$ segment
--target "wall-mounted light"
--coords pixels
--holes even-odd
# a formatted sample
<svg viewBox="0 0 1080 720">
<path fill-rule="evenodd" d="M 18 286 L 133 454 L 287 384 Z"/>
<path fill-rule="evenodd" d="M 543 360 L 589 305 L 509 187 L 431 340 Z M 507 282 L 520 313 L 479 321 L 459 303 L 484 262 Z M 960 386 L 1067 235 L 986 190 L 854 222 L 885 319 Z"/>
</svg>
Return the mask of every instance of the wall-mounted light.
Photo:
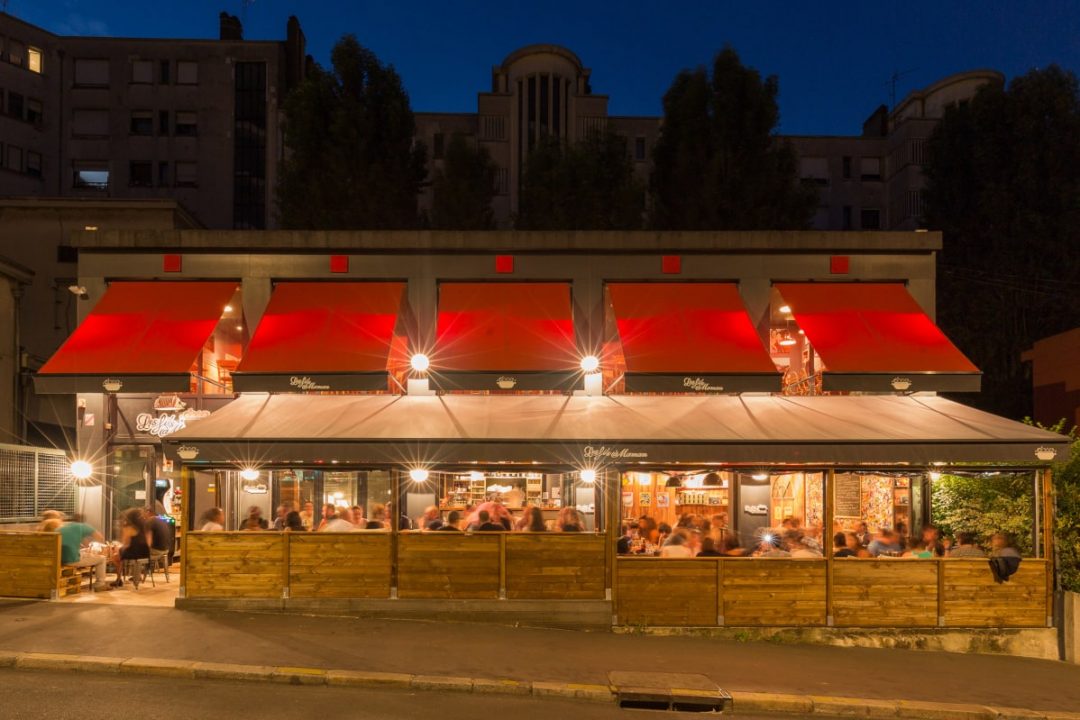
<svg viewBox="0 0 1080 720">
<path fill-rule="evenodd" d="M 592 373 L 598 371 L 600 364 L 599 359 L 594 355 L 587 355 L 581 359 L 580 364 L 581 370 L 587 373 Z"/>
<path fill-rule="evenodd" d="M 422 468 L 414 468 L 409 471 L 409 476 L 411 480 L 417 483 L 423 483 L 427 481 L 429 477 L 429 470 Z"/>
<path fill-rule="evenodd" d="M 783 305 L 779 307 L 779 312 L 785 314 L 791 314 L 791 307 L 788 305 Z"/>
<path fill-rule="evenodd" d="M 582 482 L 587 484 L 591 484 L 595 483 L 596 479 L 596 471 L 593 469 L 584 469 L 580 471 L 580 478 Z"/>
<path fill-rule="evenodd" d="M 424 372 L 428 370 L 430 366 L 430 360 L 427 355 L 420 353 L 415 353 L 410 359 L 410 365 L 412 369 L 418 372 Z"/>
<path fill-rule="evenodd" d="M 91 463 L 85 460 L 74 460 L 70 466 L 70 472 L 73 478 L 77 480 L 86 480 L 92 475 L 93 469 Z"/>
<path fill-rule="evenodd" d="M 777 343 L 779 346 L 788 347 L 793 346 L 798 342 L 789 330 L 783 330 Z"/>
<path fill-rule="evenodd" d="M 751 474 L 751 478 L 756 481 L 763 481 L 769 479 L 770 476 L 768 472 L 763 471 L 759 471 Z"/>
<path fill-rule="evenodd" d="M 249 481 L 254 481 L 259 479 L 260 475 L 259 471 L 253 468 L 245 468 L 240 471 L 240 476 L 242 480 Z"/>
</svg>

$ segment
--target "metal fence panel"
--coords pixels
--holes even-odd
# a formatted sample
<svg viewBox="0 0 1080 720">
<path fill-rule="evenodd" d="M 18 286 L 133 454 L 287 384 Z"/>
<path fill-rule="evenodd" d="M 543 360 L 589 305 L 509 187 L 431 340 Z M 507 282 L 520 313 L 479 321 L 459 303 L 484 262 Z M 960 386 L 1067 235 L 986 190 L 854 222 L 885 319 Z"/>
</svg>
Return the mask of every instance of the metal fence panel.
<svg viewBox="0 0 1080 720">
<path fill-rule="evenodd" d="M 42 511 L 51 508 L 71 515 L 75 509 L 75 486 L 69 472 L 67 458 L 62 451 L 40 448 L 9 445 L 0 445 L 0 523 L 33 521 L 39 518 Z"/>
</svg>

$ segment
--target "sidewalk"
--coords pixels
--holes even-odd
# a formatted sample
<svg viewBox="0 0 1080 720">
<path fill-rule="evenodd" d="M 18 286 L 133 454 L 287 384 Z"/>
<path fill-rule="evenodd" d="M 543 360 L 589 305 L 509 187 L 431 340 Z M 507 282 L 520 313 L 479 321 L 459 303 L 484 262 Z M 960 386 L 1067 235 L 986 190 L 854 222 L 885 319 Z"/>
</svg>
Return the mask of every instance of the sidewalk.
<svg viewBox="0 0 1080 720">
<path fill-rule="evenodd" d="M 739 642 L 693 637 L 651 637 L 457 623 L 221 613 L 211 615 L 172 609 L 9 601 L 0 600 L 0 651 L 58 653 L 300 667 L 517 680 L 607 684 L 607 673 L 614 670 L 702 673 L 726 690 L 989 705 L 1080 712 L 1080 666 L 1012 657 Z"/>
</svg>

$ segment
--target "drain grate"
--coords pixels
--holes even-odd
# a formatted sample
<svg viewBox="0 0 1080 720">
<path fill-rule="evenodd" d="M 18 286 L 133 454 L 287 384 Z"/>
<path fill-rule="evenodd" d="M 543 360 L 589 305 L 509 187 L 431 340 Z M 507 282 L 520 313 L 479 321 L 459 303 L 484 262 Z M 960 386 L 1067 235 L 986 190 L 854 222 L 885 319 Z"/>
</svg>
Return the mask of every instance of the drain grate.
<svg viewBox="0 0 1080 720">
<path fill-rule="evenodd" d="M 705 676 L 698 674 L 629 672 L 612 670 L 609 674 L 609 681 L 614 691 L 617 702 L 620 708 L 660 711 L 701 712 L 721 713 L 732 708 L 732 701 L 730 695 Z"/>
</svg>

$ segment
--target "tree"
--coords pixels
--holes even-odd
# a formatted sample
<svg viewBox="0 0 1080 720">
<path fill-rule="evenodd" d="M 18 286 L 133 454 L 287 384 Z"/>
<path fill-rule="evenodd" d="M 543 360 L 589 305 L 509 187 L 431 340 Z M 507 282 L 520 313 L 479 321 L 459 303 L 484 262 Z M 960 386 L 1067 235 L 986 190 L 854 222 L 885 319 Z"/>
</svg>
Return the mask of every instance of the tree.
<svg viewBox="0 0 1080 720">
<path fill-rule="evenodd" d="M 494 227 L 491 203 L 495 193 L 495 180 L 496 168 L 485 148 L 472 146 L 462 134 L 454 133 L 446 145 L 442 167 L 435 172 L 432 184 L 433 198 L 429 219 L 430 227 L 437 229 L 460 230 L 485 230 Z"/>
<path fill-rule="evenodd" d="M 1014 78 L 1007 87 L 994 83 L 983 87 L 968 104 L 948 110 L 929 140 L 925 196 L 927 226 L 943 231 L 943 248 L 938 265 L 938 320 L 943 329 L 983 372 L 983 392 L 968 401 L 988 410 L 1018 419 L 1031 413 L 1031 377 L 1020 356 L 1036 340 L 1080 325 L 1080 179 L 1080 99 L 1076 76 L 1055 66 Z"/>
<path fill-rule="evenodd" d="M 728 46 L 715 57 L 711 78 L 704 67 L 680 72 L 663 98 L 664 117 L 660 137 L 654 148 L 654 166 L 651 182 L 652 209 L 651 224 L 658 229 L 703 230 L 801 229 L 808 226 L 817 203 L 817 192 L 799 181 L 797 157 L 790 144 L 775 135 L 780 113 L 777 106 L 778 80 L 774 75 L 762 80 L 757 71 L 742 65 L 736 52 Z"/>
<path fill-rule="evenodd" d="M 567 144 L 554 137 L 543 138 L 529 153 L 523 172 L 516 228 L 526 230 L 630 230 L 641 228 L 644 210 L 644 188 L 635 176 L 624 139 L 610 130 L 590 134 L 577 143 Z"/>
<path fill-rule="evenodd" d="M 978 542 L 989 547 L 990 535 L 1000 531 L 1010 533 L 1016 540 L 1018 549 L 1027 555 L 1033 551 L 1032 533 L 1034 522 L 1034 484 L 1031 472 L 959 475 L 943 474 L 933 482 L 931 495 L 932 515 L 934 522 L 946 536 L 955 537 L 958 532 L 971 532 L 976 534 Z"/>
<path fill-rule="evenodd" d="M 278 198 L 282 225 L 288 228 L 333 229 L 406 228 L 417 223 L 416 203 L 419 187 L 426 174 L 424 147 L 414 143 L 415 123 L 407 95 L 394 68 L 383 65 L 371 51 L 361 46 L 353 35 L 346 35 L 337 42 L 331 53 L 332 71 L 314 66 L 302 83 L 290 93 L 285 103 L 285 135 L 286 157 L 282 167 Z"/>
</svg>

